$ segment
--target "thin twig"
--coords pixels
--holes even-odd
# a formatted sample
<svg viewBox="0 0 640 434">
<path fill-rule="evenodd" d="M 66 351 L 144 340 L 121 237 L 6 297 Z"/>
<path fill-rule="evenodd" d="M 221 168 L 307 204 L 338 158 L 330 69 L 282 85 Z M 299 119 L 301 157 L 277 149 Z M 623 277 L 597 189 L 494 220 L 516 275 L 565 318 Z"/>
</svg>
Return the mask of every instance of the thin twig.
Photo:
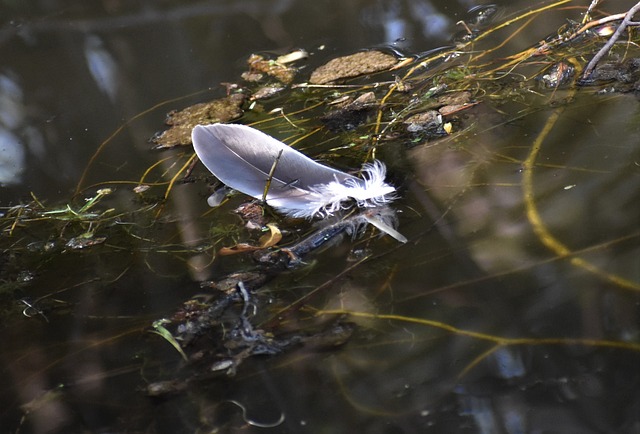
<svg viewBox="0 0 640 434">
<path fill-rule="evenodd" d="M 591 20 L 591 14 L 599 2 L 599 0 L 592 0 L 592 1 L 584 15 L 582 23 L 583 25 L 587 23 L 587 22 Z"/>
<path fill-rule="evenodd" d="M 268 194 L 271 184 L 275 171 L 283 152 L 283 149 L 281 149 L 275 159 L 269 172 L 265 185 L 262 198 L 262 202 L 266 202 Z"/>
<path fill-rule="evenodd" d="M 632 23 L 632 19 L 635 14 L 640 8 L 640 2 L 639 2 L 628 11 L 616 31 L 609 40 L 597 53 L 588 64 L 583 73 L 580 82 L 584 82 L 588 79 L 598 62 L 604 57 L 619 38 L 628 25 L 636 23 Z"/>
</svg>

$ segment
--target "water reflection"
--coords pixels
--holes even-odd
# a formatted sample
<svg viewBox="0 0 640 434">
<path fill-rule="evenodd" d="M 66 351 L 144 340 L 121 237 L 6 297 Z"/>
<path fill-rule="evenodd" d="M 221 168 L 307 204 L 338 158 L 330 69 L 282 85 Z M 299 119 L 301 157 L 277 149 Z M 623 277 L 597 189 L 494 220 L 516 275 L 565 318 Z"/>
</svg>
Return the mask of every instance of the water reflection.
<svg viewBox="0 0 640 434">
<path fill-rule="evenodd" d="M 446 41 L 452 29 L 453 23 L 452 18 L 441 11 L 441 6 L 433 2 L 421 0 L 417 1 L 401 1 L 397 0 L 389 2 L 379 1 L 364 7 L 361 13 L 363 21 L 372 28 L 384 28 L 384 41 L 389 42 L 408 37 L 420 32 L 427 39 Z"/>
<path fill-rule="evenodd" d="M 197 183 L 177 185 L 162 211 L 138 212 L 148 206 L 132 188 L 152 163 L 168 174 L 178 172 L 180 151 L 152 155 L 146 142 L 160 127 L 166 111 L 200 101 L 203 95 L 170 103 L 130 121 L 154 104 L 237 78 L 249 53 L 301 45 L 313 53 L 304 74 L 339 51 L 349 52 L 408 36 L 417 52 L 443 45 L 464 7 L 448 2 L 394 2 L 314 3 L 290 1 L 248 2 L 146 4 L 145 8 L 116 2 L 56 9 L 3 5 L 16 15 L 0 34 L 0 53 L 5 62 L 0 77 L 0 141 L 7 164 L 3 177 L 2 205 L 31 201 L 30 191 L 49 208 L 79 210 L 95 193 L 92 182 L 107 179 L 125 180 L 95 210 L 122 213 L 110 224 L 61 219 L 52 225 L 37 214 L 24 232 L 18 224 L 2 233 L 3 339 L 0 425 L 14 432 L 75 432 L 83 430 L 123 432 L 196 432 L 246 430 L 277 432 L 360 431 L 373 432 L 635 432 L 638 428 L 638 280 L 638 163 L 636 115 L 639 106 L 634 95 L 578 95 L 527 167 L 533 142 L 548 120 L 550 105 L 562 105 L 563 92 L 532 91 L 531 99 L 504 106 L 482 105 L 463 114 L 465 128 L 444 139 L 380 152 L 406 188 L 399 206 L 402 233 L 411 239 L 405 248 L 386 238 L 347 239 L 308 259 L 306 266 L 276 275 L 257 295 L 260 308 L 254 320 L 263 333 L 299 330 L 340 320 L 356 323 L 355 334 L 339 349 L 300 347 L 279 356 L 247 358 L 233 378 L 214 368 L 186 364 L 169 343 L 146 331 L 154 320 L 171 316 L 191 296 L 217 294 L 198 283 L 254 266 L 249 256 L 215 257 L 216 248 L 254 237 L 230 211 L 243 200 L 239 196 L 206 214 L 207 183 L 196 167 Z M 566 19 L 566 10 L 509 40 L 530 47 Z M 569 250 L 562 252 L 531 224 L 523 172 L 530 169 L 533 202 L 549 235 Z M 72 199 L 79 177 L 99 144 L 127 120 L 122 132 L 106 145 L 78 196 Z M 91 249 L 68 249 L 65 241 L 96 231 L 109 233 L 108 242 Z M 144 395 L 147 385 L 164 380 L 172 390 L 159 400 Z M 46 315 L 23 316 L 23 297 Z M 304 297 L 305 310 L 285 309 Z M 293 228 L 287 235 L 292 242 L 304 235 Z M 207 96 L 221 97 L 225 91 L 221 86 Z M 272 128 L 284 138 L 291 130 Z"/>
<path fill-rule="evenodd" d="M 108 96 L 111 102 L 115 102 L 117 96 L 118 84 L 118 67 L 116 62 L 111 55 L 106 49 L 101 39 L 94 35 L 88 35 L 85 40 L 84 47 L 84 52 L 88 68 L 96 84 L 101 91 Z"/>
<path fill-rule="evenodd" d="M 23 95 L 17 80 L 3 73 L 0 77 L 0 145 L 0 185 L 4 186 L 10 184 L 19 184 L 22 180 L 22 176 L 25 166 L 25 151 L 24 147 L 16 133 L 24 126 L 25 120 L 25 112 L 23 102 Z"/>
</svg>

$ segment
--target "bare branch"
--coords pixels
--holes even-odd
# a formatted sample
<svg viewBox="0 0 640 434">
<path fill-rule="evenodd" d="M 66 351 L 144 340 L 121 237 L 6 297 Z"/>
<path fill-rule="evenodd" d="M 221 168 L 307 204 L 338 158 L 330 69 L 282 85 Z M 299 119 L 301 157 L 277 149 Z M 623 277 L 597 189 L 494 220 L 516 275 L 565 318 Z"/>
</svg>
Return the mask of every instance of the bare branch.
<svg viewBox="0 0 640 434">
<path fill-rule="evenodd" d="M 640 10 L 640 2 L 639 2 L 629 10 L 615 32 L 608 41 L 598 52 L 592 59 L 584 70 L 580 80 L 580 82 L 586 82 L 597 64 L 609 51 L 627 27 L 631 25 L 636 25 L 637 23 L 632 21 L 633 16 Z"/>
</svg>

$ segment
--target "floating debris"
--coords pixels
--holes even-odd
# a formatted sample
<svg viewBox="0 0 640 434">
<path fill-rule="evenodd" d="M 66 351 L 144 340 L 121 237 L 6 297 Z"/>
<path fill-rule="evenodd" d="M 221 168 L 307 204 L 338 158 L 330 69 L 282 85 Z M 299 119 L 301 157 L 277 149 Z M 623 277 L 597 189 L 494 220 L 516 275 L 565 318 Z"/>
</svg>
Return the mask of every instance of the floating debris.
<svg viewBox="0 0 640 434">
<path fill-rule="evenodd" d="M 500 9 L 494 4 L 489 4 L 485 5 L 481 5 L 475 6 L 469 9 L 467 13 L 468 17 L 467 20 L 467 24 L 474 27 L 484 27 L 491 23 L 497 16 Z"/>
<path fill-rule="evenodd" d="M 394 229 L 397 225 L 397 217 L 394 210 L 388 207 L 379 207 L 370 209 L 326 226 L 292 246 L 277 250 L 263 249 L 255 252 L 254 259 L 261 264 L 273 269 L 282 268 L 294 268 L 301 264 L 302 257 L 324 245 L 331 240 L 344 233 L 355 238 L 370 224 L 379 229 L 382 233 L 391 236 L 403 244 L 409 240 Z"/>
<path fill-rule="evenodd" d="M 242 75 L 242 78 L 248 81 L 258 81 L 262 78 L 260 74 L 266 74 L 276 79 L 285 84 L 291 83 L 295 77 L 297 71 L 296 68 L 290 67 L 272 59 L 268 59 L 261 55 L 255 54 L 251 54 L 248 59 L 247 62 L 250 68 L 249 72 Z"/>
<path fill-rule="evenodd" d="M 144 389 L 147 396 L 152 397 L 164 397 L 172 395 L 178 394 L 186 390 L 188 383 L 187 381 L 173 380 L 169 380 L 165 381 L 160 381 L 151 383 L 147 385 Z"/>
<path fill-rule="evenodd" d="M 437 98 L 437 102 L 440 107 L 438 108 L 438 112 L 444 116 L 450 115 L 452 114 L 471 107 L 477 103 L 471 102 L 471 93 L 467 91 L 461 91 L 459 92 L 454 92 L 443 95 Z"/>
<path fill-rule="evenodd" d="M 585 85 L 592 85 L 611 84 L 608 90 L 618 92 L 640 91 L 640 58 L 630 58 L 623 62 L 608 62 L 597 65 L 587 80 L 583 80 L 580 84 Z"/>
<path fill-rule="evenodd" d="M 345 131 L 350 131 L 367 122 L 369 118 L 379 106 L 377 101 L 373 92 L 367 92 L 350 102 L 349 100 L 338 102 L 333 102 L 334 105 L 343 106 L 332 111 L 321 117 L 321 120 L 329 130 L 336 132 Z"/>
<path fill-rule="evenodd" d="M 264 209 L 262 206 L 254 202 L 250 202 L 241 205 L 233 211 L 236 213 L 246 222 L 245 225 L 248 229 L 260 229 L 265 226 L 267 220 L 265 216 Z"/>
<path fill-rule="evenodd" d="M 423 133 L 429 136 L 440 136 L 446 134 L 442 128 L 443 122 L 442 116 L 437 110 L 428 110 L 428 111 L 412 115 L 403 122 L 406 126 L 407 131 L 411 133 Z"/>
<path fill-rule="evenodd" d="M 276 60 L 276 62 L 283 65 L 310 57 L 307 51 L 303 49 L 299 49 L 291 52 L 287 54 L 279 56 Z"/>
<path fill-rule="evenodd" d="M 406 127 L 406 131 L 422 138 L 437 138 L 446 135 L 451 134 L 453 130 L 453 122 L 445 122 L 445 117 L 449 117 L 459 112 L 475 106 L 479 102 L 473 102 L 471 98 L 471 93 L 467 91 L 462 91 L 452 92 L 442 95 L 436 97 L 437 93 L 446 89 L 430 89 L 428 99 L 426 99 L 427 104 L 423 106 L 422 111 L 414 114 L 405 119 L 403 123 Z M 424 96 L 421 100 L 425 100 Z"/>
<path fill-rule="evenodd" d="M 143 193 L 151 188 L 151 186 L 145 184 L 141 184 L 133 188 L 133 191 L 138 194 L 139 194 Z"/>
<path fill-rule="evenodd" d="M 66 247 L 72 249 L 77 250 L 84 249 L 98 245 L 103 243 L 106 241 L 106 237 L 94 237 L 92 233 L 87 233 L 71 239 L 65 244 Z"/>
<path fill-rule="evenodd" d="M 168 149 L 177 146 L 191 145 L 191 133 L 194 127 L 199 124 L 208 124 L 220 122 L 229 122 L 238 118 L 244 113 L 242 107 L 247 98 L 246 94 L 240 93 L 233 93 L 227 97 L 211 101 L 207 103 L 200 103 L 186 108 L 180 111 L 174 111 L 169 113 L 165 122 L 171 128 L 150 139 L 155 144 L 154 149 Z"/>
<path fill-rule="evenodd" d="M 394 80 L 394 84 L 395 88 L 398 92 L 407 93 L 413 90 L 413 85 L 407 81 L 402 80 L 400 77 L 396 76 Z"/>
<path fill-rule="evenodd" d="M 564 61 L 561 61 L 554 64 L 549 68 L 545 72 L 539 79 L 541 86 L 548 89 L 555 88 L 569 84 L 575 75 L 575 67 L 569 63 Z"/>
<path fill-rule="evenodd" d="M 160 335 L 173 345 L 186 362 L 204 364 L 209 372 L 222 372 L 230 376 L 235 374 L 239 365 L 247 358 L 259 355 L 274 355 L 303 345 L 309 348 L 319 350 L 336 347 L 347 342 L 356 327 L 351 323 L 346 323 L 340 320 L 323 326 L 317 331 L 311 331 L 287 333 L 277 336 L 268 331 L 255 327 L 251 320 L 258 312 L 259 301 L 252 291 L 263 284 L 267 273 L 236 273 L 218 282 L 206 285 L 223 291 L 206 297 L 204 301 L 202 295 L 186 301 L 170 320 L 162 319 L 154 322 L 151 332 Z M 185 380 L 173 380 L 154 383 L 145 390 L 152 396 L 158 396 L 180 392 L 193 378 Z"/>
<path fill-rule="evenodd" d="M 280 93 L 287 88 L 280 86 L 269 85 L 262 87 L 252 94 L 250 98 L 251 101 L 266 99 L 274 96 Z"/>
<path fill-rule="evenodd" d="M 259 245 L 252 245 L 245 243 L 239 243 L 231 247 L 224 247 L 219 250 L 217 254 L 224 256 L 251 251 L 261 250 L 267 248 L 275 246 L 282 240 L 282 233 L 276 225 L 272 223 L 268 223 L 267 226 L 269 232 L 261 237 L 259 241 Z"/>
<path fill-rule="evenodd" d="M 236 290 L 238 282 L 242 281 L 248 290 L 253 290 L 260 287 L 266 283 L 268 276 L 266 273 L 253 271 L 244 272 L 232 273 L 217 281 L 203 282 L 202 287 L 209 287 L 228 294 Z"/>
<path fill-rule="evenodd" d="M 311 75 L 309 82 L 312 84 L 325 84 L 348 78 L 350 78 L 382 71 L 389 70 L 397 64 L 398 60 L 395 56 L 378 51 L 373 50 L 369 51 L 365 51 L 342 57 L 334 58 L 324 65 L 317 68 Z"/>
</svg>

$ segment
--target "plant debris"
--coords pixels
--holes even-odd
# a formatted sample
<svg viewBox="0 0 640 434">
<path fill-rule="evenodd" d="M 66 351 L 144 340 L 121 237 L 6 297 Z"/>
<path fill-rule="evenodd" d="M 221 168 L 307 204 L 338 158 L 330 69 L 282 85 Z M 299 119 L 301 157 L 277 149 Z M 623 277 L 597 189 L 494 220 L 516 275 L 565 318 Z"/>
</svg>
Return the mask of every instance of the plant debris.
<svg viewBox="0 0 640 434">
<path fill-rule="evenodd" d="M 172 127 L 152 138 L 152 142 L 155 143 L 154 149 L 168 149 L 177 146 L 191 145 L 191 132 L 196 125 L 201 124 L 208 124 L 220 122 L 228 122 L 236 119 L 243 115 L 244 111 L 242 107 L 247 98 L 245 94 L 238 92 L 223 98 L 204 103 L 195 104 L 180 111 L 175 111 L 168 113 L 165 123 Z"/>
<path fill-rule="evenodd" d="M 260 88 L 250 96 L 250 100 L 253 101 L 265 99 L 270 98 L 279 94 L 287 88 L 280 86 L 268 85 Z"/>
<path fill-rule="evenodd" d="M 255 270 L 230 274 L 216 281 L 204 282 L 201 286 L 215 292 L 187 300 L 170 318 L 154 321 L 151 332 L 161 336 L 174 347 L 186 361 L 205 365 L 210 372 L 224 372 L 228 375 L 234 375 L 239 365 L 246 359 L 253 356 L 278 354 L 301 346 L 316 350 L 336 347 L 345 344 L 355 329 L 354 325 L 340 320 L 326 324 L 319 324 L 318 328 L 279 333 L 256 326 L 254 318 L 259 316 L 265 304 L 261 299 L 260 289 L 280 272 L 301 266 L 303 257 L 344 233 L 356 237 L 369 223 L 405 243 L 405 238 L 392 228 L 397 224 L 394 210 L 385 207 L 368 210 L 325 226 L 289 248 L 273 248 L 281 236 L 277 226 L 268 225 L 270 233 L 261 239 L 262 248 L 254 252 L 253 257 L 259 265 Z M 163 387 L 173 383 L 159 382 L 146 391 L 153 397 L 164 391 L 172 394 L 176 389 L 172 387 Z M 257 250 L 252 245 L 246 251 Z"/>
<path fill-rule="evenodd" d="M 630 58 L 623 62 L 608 62 L 597 65 L 591 74 L 587 82 L 582 83 L 592 85 L 605 84 L 609 85 L 609 91 L 623 92 L 636 91 L 640 91 L 640 58 Z"/>
<path fill-rule="evenodd" d="M 472 102 L 471 93 L 468 91 L 458 91 L 443 95 L 437 98 L 438 106 L 439 106 L 438 111 L 442 116 L 448 116 L 471 107 L 477 104 L 476 102 Z"/>
<path fill-rule="evenodd" d="M 105 237 L 95 237 L 92 233 L 88 233 L 77 237 L 71 238 L 65 245 L 65 247 L 75 250 L 79 250 L 88 248 L 97 245 L 101 244 L 105 242 L 107 238 Z"/>
<path fill-rule="evenodd" d="M 442 116 L 437 110 L 428 110 L 428 111 L 412 115 L 403 122 L 406 126 L 407 131 L 413 133 L 425 133 L 430 136 L 447 135 L 442 128 L 443 122 Z"/>
<path fill-rule="evenodd" d="M 266 226 L 269 231 L 259 239 L 259 245 L 256 246 L 245 243 L 239 243 L 231 247 L 224 247 L 219 250 L 218 253 L 223 256 L 246 252 L 254 251 L 276 246 L 282 240 L 282 234 L 276 225 L 272 223 L 268 223 Z"/>
<path fill-rule="evenodd" d="M 310 84 L 325 84 L 348 78 L 352 78 L 377 72 L 388 70 L 395 66 L 398 62 L 395 56 L 374 50 L 355 53 L 351 55 L 335 58 L 313 71 L 309 80 Z"/>
<path fill-rule="evenodd" d="M 541 85 L 545 88 L 556 88 L 567 85 L 570 83 L 575 76 L 575 68 L 568 61 L 561 61 L 551 65 L 539 79 Z"/>
<path fill-rule="evenodd" d="M 365 123 L 378 107 L 374 92 L 367 92 L 352 101 L 349 99 L 340 103 L 333 103 L 341 107 L 331 111 L 320 118 L 327 128 L 331 131 L 337 132 L 342 131 L 350 131 Z"/>
<path fill-rule="evenodd" d="M 354 324 L 340 320 L 333 321 L 314 332 L 303 332 L 283 333 L 277 336 L 269 331 L 255 327 L 251 319 L 258 314 L 258 299 L 245 284 L 243 274 L 233 274 L 210 287 L 224 289 L 220 296 L 211 295 L 210 300 L 202 301 L 201 297 L 187 300 L 170 320 L 159 320 L 154 323 L 153 333 L 158 334 L 158 323 L 162 324 L 162 336 L 176 348 L 187 362 L 205 365 L 210 372 L 224 372 L 229 376 L 235 375 L 240 364 L 249 357 L 263 355 L 274 355 L 303 345 L 310 350 L 319 350 L 340 346 L 347 342 L 355 328 Z M 166 393 L 170 394 L 184 389 L 164 386 L 172 384 L 171 380 L 155 383 L 147 387 L 147 395 L 158 396 Z M 256 276 L 247 276 L 254 282 Z"/>
<path fill-rule="evenodd" d="M 248 59 L 247 62 L 250 68 L 248 72 L 242 74 L 242 78 L 251 82 L 260 81 L 262 78 L 262 74 L 266 74 L 276 79 L 284 84 L 288 84 L 292 82 L 295 77 L 297 70 L 294 68 L 278 62 L 278 60 L 268 59 L 261 55 L 255 54 L 251 54 Z"/>
</svg>

